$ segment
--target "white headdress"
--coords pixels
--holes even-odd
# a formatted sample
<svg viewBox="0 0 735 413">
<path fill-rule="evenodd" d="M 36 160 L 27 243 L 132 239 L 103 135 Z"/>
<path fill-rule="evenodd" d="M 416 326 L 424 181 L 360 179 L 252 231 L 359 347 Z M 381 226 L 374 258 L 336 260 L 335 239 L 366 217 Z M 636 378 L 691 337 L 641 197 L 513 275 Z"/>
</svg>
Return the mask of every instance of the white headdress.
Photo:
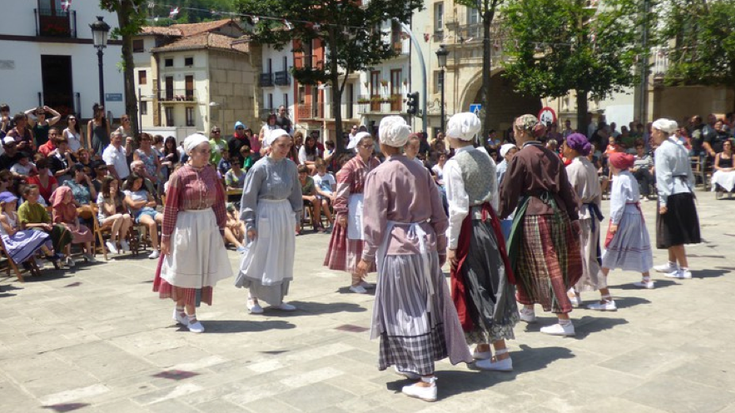
<svg viewBox="0 0 735 413">
<path fill-rule="evenodd" d="M 678 127 L 678 123 L 673 120 L 665 118 L 660 118 L 653 122 L 652 127 L 656 129 L 660 130 L 668 134 L 673 134 Z"/>
<path fill-rule="evenodd" d="M 193 134 L 184 139 L 184 147 L 186 154 L 190 153 L 193 149 L 203 143 L 208 143 L 209 139 L 203 135 L 198 133 Z"/>
<path fill-rule="evenodd" d="M 391 147 L 403 147 L 406 143 L 411 132 L 411 131 L 404 118 L 396 115 L 384 117 L 381 121 L 379 127 L 379 134 L 380 142 Z"/>
<path fill-rule="evenodd" d="M 265 143 L 267 146 L 271 146 L 274 141 L 279 138 L 283 136 L 291 136 L 288 132 L 283 129 L 278 128 L 280 129 L 275 129 L 268 132 L 266 137 L 265 138 Z"/>
<path fill-rule="evenodd" d="M 367 132 L 360 132 L 358 133 L 352 137 L 346 149 L 350 150 L 351 149 L 355 149 L 362 139 L 367 138 L 371 138 L 372 136 Z"/>
<path fill-rule="evenodd" d="M 449 120 L 447 124 L 446 134 L 448 137 L 457 138 L 464 141 L 472 141 L 474 138 L 481 129 L 482 125 L 479 118 L 473 113 L 469 112 L 464 113 L 459 113 L 452 116 Z"/>
<path fill-rule="evenodd" d="M 501 156 L 501 157 L 505 157 L 508 152 L 512 149 L 518 147 L 514 144 L 510 143 L 506 143 L 501 146 L 499 152 Z"/>
</svg>

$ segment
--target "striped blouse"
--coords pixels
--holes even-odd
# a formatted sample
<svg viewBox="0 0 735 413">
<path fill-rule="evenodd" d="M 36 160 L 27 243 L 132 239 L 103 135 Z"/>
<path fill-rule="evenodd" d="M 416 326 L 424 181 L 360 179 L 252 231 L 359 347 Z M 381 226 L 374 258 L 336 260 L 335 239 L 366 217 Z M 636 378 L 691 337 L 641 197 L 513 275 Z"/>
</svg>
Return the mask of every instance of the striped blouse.
<svg viewBox="0 0 735 413">
<path fill-rule="evenodd" d="M 226 224 L 226 215 L 224 191 L 214 168 L 210 165 L 197 169 L 187 164 L 172 174 L 170 178 L 164 210 L 164 218 L 162 228 L 162 238 L 170 237 L 176 225 L 178 211 L 195 210 L 200 210 L 213 207 L 216 217 L 218 226 L 222 231 Z"/>
</svg>

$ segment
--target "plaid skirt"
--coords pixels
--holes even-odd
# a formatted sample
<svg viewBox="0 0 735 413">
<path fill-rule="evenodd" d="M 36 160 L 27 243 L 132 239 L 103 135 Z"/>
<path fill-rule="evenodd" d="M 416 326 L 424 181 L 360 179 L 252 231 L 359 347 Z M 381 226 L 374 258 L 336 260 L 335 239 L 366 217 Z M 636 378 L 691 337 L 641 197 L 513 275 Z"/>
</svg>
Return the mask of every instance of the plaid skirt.
<svg viewBox="0 0 735 413">
<path fill-rule="evenodd" d="M 355 240 L 347 238 L 347 228 L 335 223 L 329 245 L 323 265 L 332 270 L 343 271 L 351 273 L 356 273 L 356 267 L 360 260 L 364 244 L 363 240 Z M 372 265 L 368 272 L 376 272 L 375 264 Z"/>
<path fill-rule="evenodd" d="M 544 310 L 556 313 L 568 313 L 573 310 L 567 294 L 568 289 L 578 282 L 583 272 L 579 239 L 573 232 L 570 221 L 565 213 L 559 212 L 552 215 L 527 215 L 523 217 L 522 232 L 522 242 L 517 263 L 514 272 L 517 282 L 517 300 L 524 305 L 540 304 Z"/>
</svg>

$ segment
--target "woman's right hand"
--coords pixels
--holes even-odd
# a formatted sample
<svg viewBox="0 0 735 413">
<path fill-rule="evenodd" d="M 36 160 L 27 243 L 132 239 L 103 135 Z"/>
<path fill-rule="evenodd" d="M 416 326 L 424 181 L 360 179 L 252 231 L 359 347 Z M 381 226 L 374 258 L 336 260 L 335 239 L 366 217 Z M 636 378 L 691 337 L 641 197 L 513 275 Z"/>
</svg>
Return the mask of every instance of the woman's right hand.
<svg viewBox="0 0 735 413">
<path fill-rule="evenodd" d="M 257 230 L 254 228 L 252 228 L 247 231 L 248 240 L 253 241 L 257 238 Z"/>
<path fill-rule="evenodd" d="M 340 226 L 344 228 L 347 224 L 347 216 L 345 215 L 341 215 L 338 219 L 338 221 L 337 221 Z"/>
<path fill-rule="evenodd" d="M 165 256 L 169 254 L 170 250 L 170 238 L 163 238 L 161 241 L 161 255 Z"/>
</svg>

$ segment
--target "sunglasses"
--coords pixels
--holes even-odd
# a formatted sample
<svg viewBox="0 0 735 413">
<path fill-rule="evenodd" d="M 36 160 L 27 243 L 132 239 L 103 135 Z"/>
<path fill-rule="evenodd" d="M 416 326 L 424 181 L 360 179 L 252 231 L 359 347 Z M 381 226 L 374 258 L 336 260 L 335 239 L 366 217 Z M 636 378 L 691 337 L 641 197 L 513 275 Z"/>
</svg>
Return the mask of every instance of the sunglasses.
<svg viewBox="0 0 735 413">
<path fill-rule="evenodd" d="M 216 130 L 218 131 L 212 131 L 212 133 L 216 134 L 220 134 L 220 131 Z"/>
</svg>

